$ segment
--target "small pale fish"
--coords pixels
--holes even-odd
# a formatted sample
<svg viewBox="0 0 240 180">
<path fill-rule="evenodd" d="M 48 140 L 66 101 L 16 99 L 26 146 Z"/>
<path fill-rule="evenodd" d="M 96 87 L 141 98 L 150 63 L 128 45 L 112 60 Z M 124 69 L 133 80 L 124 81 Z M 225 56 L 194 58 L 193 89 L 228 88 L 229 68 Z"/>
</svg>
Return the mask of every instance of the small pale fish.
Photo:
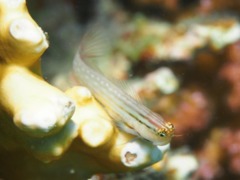
<svg viewBox="0 0 240 180">
<path fill-rule="evenodd" d="M 100 103 L 101 103 L 116 123 L 118 127 L 128 133 L 130 133 L 152 142 L 155 145 L 164 145 L 169 143 L 174 134 L 174 126 L 169 122 L 165 122 L 162 117 L 157 114 L 153 112 L 131 96 L 122 89 L 115 83 L 106 78 L 106 77 L 89 63 L 93 59 L 98 57 L 104 50 L 101 53 L 102 48 L 104 45 L 97 34 L 97 33 L 90 32 L 85 35 L 81 41 L 79 50 L 76 55 L 73 62 L 73 68 L 74 74 L 81 84 L 89 89 Z"/>
</svg>

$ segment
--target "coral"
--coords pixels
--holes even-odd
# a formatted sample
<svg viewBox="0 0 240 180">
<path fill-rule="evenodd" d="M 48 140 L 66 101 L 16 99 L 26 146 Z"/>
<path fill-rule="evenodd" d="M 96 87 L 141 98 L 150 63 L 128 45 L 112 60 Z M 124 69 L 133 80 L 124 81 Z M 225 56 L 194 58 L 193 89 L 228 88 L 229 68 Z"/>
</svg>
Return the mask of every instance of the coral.
<svg viewBox="0 0 240 180">
<path fill-rule="evenodd" d="M 240 132 L 239 128 L 235 129 L 229 129 L 231 128 L 223 130 L 224 134 L 224 135 L 220 142 L 221 146 L 222 147 L 225 154 L 225 158 L 227 159 L 227 165 L 230 171 L 231 172 L 237 175 L 239 175 L 240 169 Z"/>
<path fill-rule="evenodd" d="M 0 39 L 0 44 L 1 64 L 9 63 L 12 64 L 16 64 L 20 65 L 29 66 L 36 62 L 41 56 L 45 50 L 48 46 L 48 43 L 44 34 L 41 29 L 30 16 L 26 8 L 24 0 L 13 1 L 1 0 L 1 17 L 0 22 L 1 28 Z M 21 43 L 21 46 L 18 44 Z"/>
<path fill-rule="evenodd" d="M 226 1 L 204 0 L 202 1 L 183 1 L 187 4 L 186 6 L 192 5 L 191 9 L 186 9 L 173 18 L 163 11 L 151 11 L 146 7 L 141 7 L 147 11 L 142 10 L 138 13 L 129 12 L 127 8 L 118 10 L 117 18 L 114 18 L 122 31 L 116 47 L 113 51 L 113 59 L 116 54 L 121 57 L 125 57 L 130 63 L 127 69 L 133 76 L 128 77 L 140 82 L 137 86 L 139 96 L 150 105 L 151 109 L 157 112 L 166 119 L 174 124 L 176 129 L 175 135 L 171 144 L 172 148 L 166 161 L 164 171 L 155 173 L 156 177 L 151 175 L 151 170 L 130 175 L 116 175 L 117 177 L 141 179 L 158 177 L 163 175 L 162 179 L 166 178 L 181 179 L 239 179 L 239 142 L 238 138 L 239 134 L 239 110 L 240 104 L 239 97 L 239 67 L 239 14 L 237 10 L 233 15 L 234 10 L 239 9 L 239 1 Z M 192 153 L 184 156 L 175 158 L 171 152 L 178 151 L 183 146 L 188 147 Z M 165 73 L 161 74 L 161 70 L 166 68 L 175 76 L 168 76 L 171 80 L 175 80 L 176 84 L 172 83 L 168 83 L 168 78 L 164 77 Z M 191 178 L 191 170 L 196 171 Z M 123 74 L 126 74 L 126 69 L 122 68 Z M 114 67 L 108 72 L 114 71 Z M 153 6 L 157 9 L 157 5 Z M 213 14 L 210 12 L 218 12 Z M 153 4 L 152 1 L 147 1 Z"/>
<path fill-rule="evenodd" d="M 212 112 L 214 110 L 214 106 L 212 105 L 212 101 L 203 90 L 200 86 L 195 86 L 192 84 L 186 87 L 179 87 L 180 81 L 176 77 L 172 70 L 166 67 L 161 67 L 154 71 L 149 73 L 142 79 L 137 81 L 133 81 L 132 88 L 137 92 L 137 96 L 144 102 L 150 106 L 154 111 L 160 114 L 168 121 L 173 123 L 176 129 L 175 130 L 177 137 L 173 140 L 174 144 L 185 143 L 192 137 L 187 134 L 194 133 L 198 133 L 207 128 L 210 122 L 211 122 Z"/>
<path fill-rule="evenodd" d="M 226 171 L 230 171 L 232 173 L 236 175 L 239 175 L 240 166 L 239 165 L 240 156 L 239 151 L 240 146 L 239 139 L 239 128 L 216 128 L 211 132 L 210 137 L 210 139 L 204 144 L 203 148 L 199 151 L 198 152 L 198 157 L 200 165 L 194 176 L 197 178 L 204 179 L 215 179 L 221 177 Z M 224 164 L 225 166 L 222 165 Z"/>
<path fill-rule="evenodd" d="M 29 131 L 18 131 L 14 133 L 15 124 L 2 123 L 0 129 L 2 146 L 13 151 L 17 150 L 22 145 L 20 157 L 13 153 L 0 149 L 1 154 L 0 158 L 4 167 L 0 166 L 0 174 L 8 173 L 4 169 L 11 169 L 22 172 L 30 177 L 38 177 L 44 179 L 48 177 L 75 179 L 99 172 L 95 177 L 103 179 L 239 179 L 239 104 L 239 10 L 239 0 L 226 1 L 220 0 L 179 1 L 151 0 L 91 1 L 87 2 L 58 0 L 36 0 L 36 8 L 31 10 L 44 28 L 48 31 L 51 42 L 51 47 L 48 52 L 44 54 L 43 69 L 44 76 L 53 84 L 61 87 L 70 98 L 75 106 L 75 112 L 71 119 L 67 120 L 63 127 L 49 132 L 48 136 L 40 135 L 30 136 Z M 146 105 L 174 124 L 176 132 L 171 143 L 171 149 L 161 162 L 151 167 L 128 173 L 117 173 L 133 170 L 144 167 L 153 157 L 149 156 L 152 146 L 118 130 L 88 90 L 83 87 L 71 87 L 67 67 L 71 67 L 71 60 L 79 40 L 79 33 L 83 32 L 86 26 L 74 21 L 75 16 L 82 22 L 87 22 L 91 23 L 93 19 L 106 19 L 103 23 L 104 28 L 109 27 L 113 48 L 103 59 L 97 62 L 104 74 L 119 79 L 127 80 L 137 90 L 138 94 Z M 91 117 L 82 116 L 88 109 L 84 106 L 93 108 Z M 157 147 L 156 151 L 156 158 L 161 159 L 162 155 Z M 41 161 L 48 161 L 48 164 L 40 164 Z M 139 148 L 147 147 L 142 153 Z M 8 160 L 4 161 L 4 156 L 8 156 Z M 101 173 L 115 172 L 109 175 Z M 13 164 L 21 163 L 21 167 Z M 27 171 L 28 167 L 32 167 L 31 171 Z M 26 151 L 32 156 L 26 156 Z M 62 73 L 57 76 L 55 72 Z M 141 161 L 141 157 L 147 161 Z M 140 161 L 142 165 L 136 165 Z"/>
<path fill-rule="evenodd" d="M 197 179 L 214 179 L 219 177 L 223 171 L 220 164 L 223 157 L 223 152 L 222 154 L 220 144 L 221 138 L 225 137 L 224 136 L 224 132 L 222 132 L 222 129 L 214 129 L 211 134 L 210 137 L 210 139 L 204 144 L 203 148 L 199 151 L 197 157 L 198 155 L 199 164 L 200 164 L 198 169 L 194 175 Z"/>
<path fill-rule="evenodd" d="M 62 128 L 72 115 L 74 111 L 74 105 L 71 99 L 67 97 L 64 93 L 53 87 L 32 73 L 24 67 L 13 65 L 5 65 L 1 70 L 3 73 L 1 80 L 1 103 L 5 110 L 7 110 L 11 115 L 16 126 L 22 130 L 27 132 L 30 136 L 46 136 L 55 132 Z"/>
<path fill-rule="evenodd" d="M 208 22 L 204 22 L 198 17 L 186 19 L 184 21 L 180 21 L 175 24 L 167 23 L 169 22 L 148 20 L 142 16 L 138 15 L 128 24 L 129 28 L 124 29 L 122 33 L 121 38 L 116 45 L 116 50 L 124 53 L 124 54 L 128 59 L 136 61 L 145 61 L 150 60 L 154 61 L 173 60 L 175 61 L 180 60 L 188 60 L 193 58 L 195 50 L 205 47 L 209 45 L 218 50 L 222 49 L 227 45 L 238 40 L 239 38 L 240 26 L 238 22 L 234 17 L 218 18 L 210 16 Z M 171 33 L 171 37 L 167 35 Z"/>
<path fill-rule="evenodd" d="M 0 136 L 1 154 L 8 154 L 12 157 L 1 158 L 1 164 L 6 163 L 6 166 L 1 166 L 1 171 L 4 170 L 1 175 L 8 179 L 34 179 L 35 177 L 40 177 L 45 174 L 44 179 L 51 179 L 57 177 L 54 171 L 68 165 L 68 162 L 75 162 L 74 168 L 69 166 L 70 171 L 65 173 L 61 173 L 61 177 L 66 179 L 70 177 L 74 174 L 76 179 L 89 177 L 92 173 L 109 172 L 121 172 L 133 170 L 145 167 L 161 160 L 164 154 L 169 148 L 169 144 L 162 147 L 158 147 L 141 139 L 135 139 L 135 137 L 118 130 L 113 122 L 104 109 L 94 98 L 89 90 L 84 87 L 75 87 L 68 89 L 65 93 L 49 84 L 40 76 L 31 71 L 35 65 L 39 63 L 39 59 L 48 46 L 45 34 L 29 15 L 25 0 L 2 0 L 0 3 L 1 14 L 0 49 L 1 58 L 0 63 L 0 101 L 1 106 L 0 113 Z M 7 161 L 11 159 L 20 162 L 24 165 L 16 165 L 8 166 Z M 14 167 L 21 170 L 13 174 L 8 170 Z M 27 166 L 31 166 L 31 169 L 34 169 L 34 173 L 29 173 Z M 30 156 L 33 156 L 41 161 L 37 161 Z M 26 158 L 30 161 L 24 162 Z M 49 162 L 46 164 L 41 162 Z"/>
<path fill-rule="evenodd" d="M 239 67 L 240 69 L 239 52 L 240 42 L 238 41 L 227 48 L 227 61 L 220 70 L 219 74 L 220 78 L 226 80 L 228 83 L 230 87 L 229 90 L 229 92 L 226 98 L 228 106 L 229 106 L 232 111 L 236 112 L 239 110 L 240 106 L 240 100 L 239 96 L 240 88 Z"/>
<path fill-rule="evenodd" d="M 173 144 L 180 144 L 188 142 L 193 137 L 188 134 L 198 133 L 207 128 L 208 124 L 210 123 L 212 112 L 211 102 L 209 98 L 207 98 L 205 93 L 199 88 L 195 87 L 196 88 L 188 87 L 182 90 L 173 95 L 166 96 L 162 98 L 157 102 L 153 108 L 157 112 L 162 113 L 164 118 L 175 124 L 176 130 L 176 137 Z"/>
<path fill-rule="evenodd" d="M 196 171 L 199 166 L 198 160 L 197 159 L 195 155 L 187 149 L 185 148 L 181 148 L 183 149 L 180 149 L 175 152 L 171 153 L 168 157 L 166 164 L 166 171 L 167 179 L 187 179 L 191 178 L 193 173 Z M 183 160 L 185 165 L 183 166 L 182 164 Z"/>
<path fill-rule="evenodd" d="M 174 74 L 171 70 L 172 69 L 162 67 L 153 72 L 148 74 L 145 79 L 146 83 L 152 84 L 152 86 L 156 89 L 160 90 L 162 94 L 170 94 L 174 92 L 178 89 L 179 85 L 179 81 L 178 80 Z"/>
<path fill-rule="evenodd" d="M 226 9 L 239 10 L 239 1 L 235 0 L 230 1 L 218 0 L 219 1 L 215 0 L 200 0 L 198 9 L 201 13 L 208 14 L 214 12 L 226 10 Z"/>
</svg>

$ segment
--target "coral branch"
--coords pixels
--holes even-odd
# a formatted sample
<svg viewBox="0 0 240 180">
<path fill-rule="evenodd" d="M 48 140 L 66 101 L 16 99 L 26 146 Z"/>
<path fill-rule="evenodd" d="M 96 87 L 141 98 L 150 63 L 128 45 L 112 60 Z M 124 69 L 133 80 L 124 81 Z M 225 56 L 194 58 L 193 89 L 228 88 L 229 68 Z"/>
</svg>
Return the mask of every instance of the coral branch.
<svg viewBox="0 0 240 180">
<path fill-rule="evenodd" d="M 57 89 L 51 86 L 36 76 L 26 69 L 18 66 L 5 66 L 2 70 L 3 74 L 0 83 L 1 88 L 0 91 L 1 97 L 0 95 L 1 102 L 5 109 L 11 113 L 13 117 L 15 123 L 18 127 L 32 136 L 46 136 L 58 130 L 64 126 L 66 122 L 70 118 L 73 113 L 74 109 L 74 105 L 72 101 L 65 95 Z"/>
<path fill-rule="evenodd" d="M 1 55 L 0 62 L 5 63 L 12 63 L 26 66 L 30 66 L 39 59 L 48 46 L 48 43 L 45 35 L 41 29 L 30 16 L 27 10 L 25 0 L 0 0 L 0 12 L 1 10 L 0 19 L 0 24 L 1 28 L 0 33 L 0 53 Z"/>
<path fill-rule="evenodd" d="M 17 161 L 22 165 L 18 169 L 21 174 L 13 175 L 9 172 L 7 179 L 15 179 L 15 176 L 24 179 L 32 179 L 31 174 L 25 166 L 25 157 L 27 157 L 31 165 L 38 177 L 43 174 L 49 174 L 49 169 L 59 169 L 66 166 L 70 171 L 63 175 L 66 177 L 75 174 L 77 179 L 82 178 L 86 178 L 94 173 L 107 172 L 120 172 L 138 169 L 148 166 L 162 159 L 163 155 L 170 146 L 158 147 L 142 139 L 137 139 L 133 136 L 118 130 L 113 121 L 108 115 L 105 110 L 94 98 L 89 90 L 83 87 L 74 87 L 68 90 L 64 93 L 47 83 L 40 77 L 31 72 L 28 68 L 36 63 L 48 46 L 45 34 L 30 16 L 27 10 L 25 0 L 0 0 L 0 111 L 0 140 L 1 152 L 5 152 L 4 149 L 13 150 L 12 154 L 17 155 L 21 150 L 21 156 L 17 157 Z M 23 153 L 23 150 L 27 152 L 34 157 L 41 161 L 37 161 L 33 158 Z M 40 164 L 43 162 L 48 162 L 48 164 Z M 1 162 L 6 162 L 4 157 Z M 8 167 L 2 167 L 8 170 Z M 73 162 L 70 166 L 69 162 Z M 50 170 L 50 174 L 54 172 Z"/>
</svg>

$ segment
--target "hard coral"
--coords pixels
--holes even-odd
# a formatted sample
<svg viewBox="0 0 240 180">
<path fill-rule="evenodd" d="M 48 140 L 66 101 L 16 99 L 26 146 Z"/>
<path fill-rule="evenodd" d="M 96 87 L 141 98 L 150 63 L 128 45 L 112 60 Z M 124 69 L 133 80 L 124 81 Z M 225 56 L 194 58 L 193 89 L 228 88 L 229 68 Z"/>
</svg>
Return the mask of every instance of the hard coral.
<svg viewBox="0 0 240 180">
<path fill-rule="evenodd" d="M 7 156 L 1 156 L 1 164 L 7 164 L 0 167 L 0 176 L 7 179 L 33 179 L 40 176 L 44 179 L 53 179 L 57 177 L 55 170 L 61 171 L 61 178 L 66 179 L 73 178 L 72 174 L 75 174 L 74 179 L 88 178 L 91 174 L 99 172 L 114 172 L 134 170 L 148 166 L 162 159 L 165 152 L 169 146 L 163 148 L 155 146 L 151 143 L 141 140 L 131 141 L 134 137 L 118 130 L 103 108 L 94 98 L 89 90 L 83 87 L 76 87 L 69 89 L 65 93 L 52 86 L 43 80 L 43 78 L 31 72 L 29 67 L 36 63 L 48 46 L 45 35 L 29 15 L 24 0 L 1 0 L 0 5 L 1 12 L 0 49 L 1 56 L 0 63 L 0 119 L 1 123 L 0 130 L 0 154 L 9 154 L 11 158 Z M 15 162 L 20 163 L 8 165 L 10 158 Z M 69 171 L 65 172 L 60 168 L 68 166 Z M 37 161 L 30 156 L 26 154 L 26 152 L 40 160 Z M 29 173 L 28 166 L 30 166 L 34 173 Z M 14 173 L 10 173 L 11 169 L 19 169 Z M 49 164 L 44 164 L 40 161 L 47 162 Z M 55 163 L 51 161 L 58 159 Z M 27 157 L 28 161 L 24 162 Z"/>
<path fill-rule="evenodd" d="M 146 60 L 159 61 L 172 61 L 191 60 L 194 56 L 194 52 L 198 49 L 206 47 L 210 45 L 215 49 L 219 50 L 236 41 L 240 38 L 240 26 L 238 21 L 232 17 L 218 18 L 210 16 L 208 18 L 208 22 L 201 21 L 203 20 L 197 17 L 193 18 L 189 18 L 183 21 L 179 20 L 175 25 L 168 22 L 151 20 L 147 19 L 139 15 L 134 17 L 133 22 L 129 22 L 126 29 L 123 30 L 122 35 L 116 45 L 116 49 L 124 54 L 128 59 L 136 61 Z"/>
<path fill-rule="evenodd" d="M 13 1 L 5 0 L 0 1 L 0 12 L 1 10 L 0 19 L 1 30 L 0 35 L 0 52 L 1 56 L 0 63 L 15 64 L 29 66 L 36 62 L 41 56 L 48 46 L 48 43 L 45 35 L 39 26 L 35 22 L 31 17 L 27 10 L 25 0 Z M 18 45 L 21 44 L 21 46 Z"/>
</svg>

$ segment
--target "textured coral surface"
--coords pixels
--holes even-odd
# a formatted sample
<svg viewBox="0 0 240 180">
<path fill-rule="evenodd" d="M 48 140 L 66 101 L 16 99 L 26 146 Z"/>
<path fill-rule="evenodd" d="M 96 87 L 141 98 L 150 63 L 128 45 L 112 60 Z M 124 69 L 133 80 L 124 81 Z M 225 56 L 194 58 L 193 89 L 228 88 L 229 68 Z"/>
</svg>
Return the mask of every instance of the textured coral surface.
<svg viewBox="0 0 240 180">
<path fill-rule="evenodd" d="M 104 108 L 97 102 L 89 90 L 85 87 L 77 86 L 69 88 L 64 92 L 50 84 L 40 76 L 41 70 L 39 61 L 42 55 L 49 45 L 46 35 L 42 30 L 35 22 L 28 13 L 25 0 L 1 0 L 0 5 L 1 12 L 0 49 L 1 56 L 0 63 L 0 152 L 0 178 L 7 179 L 85 179 L 96 173 L 117 172 L 124 172 L 143 168 L 151 165 L 161 160 L 166 152 L 169 148 L 169 144 L 163 147 L 159 147 L 142 139 L 132 141 L 133 136 L 118 130 L 115 124 L 106 112 Z"/>
<path fill-rule="evenodd" d="M 14 7 L 1 12 L 1 23 L 3 27 L 0 34 L 0 71 L 1 83 L 0 95 L 2 110 L 1 114 L 0 139 L 0 178 L 13 179 L 74 179 L 85 178 L 95 174 L 92 179 L 222 179 L 240 179 L 239 129 L 240 107 L 240 31 L 239 14 L 240 4 L 238 0 L 197 0 L 193 1 L 183 0 L 117 0 L 113 1 L 75 0 L 37 0 L 28 2 L 29 9 L 34 18 L 48 34 L 50 43 L 48 51 L 43 54 L 48 45 L 44 34 L 34 22 L 31 26 L 32 19 L 24 9 Z M 171 143 L 171 149 L 163 159 L 163 155 L 168 147 L 158 147 L 123 132 L 116 127 L 111 118 L 85 87 L 75 86 L 80 84 L 72 77 L 72 60 L 79 44 L 81 34 L 89 29 L 87 25 L 99 20 L 106 31 L 111 43 L 110 51 L 99 61 L 95 62 L 100 70 L 111 79 L 127 80 L 130 88 L 122 87 L 137 99 L 175 125 L 176 132 Z M 10 37 L 6 30 L 16 17 L 8 15 L 16 11 L 27 20 L 13 23 Z M 38 58 L 42 57 L 42 76 L 36 74 Z M 34 31 L 29 39 L 22 30 Z M 10 1 L 0 1 L 1 5 Z M 53 85 L 48 84 L 42 77 Z M 137 172 L 125 173 L 132 170 Z"/>
</svg>

